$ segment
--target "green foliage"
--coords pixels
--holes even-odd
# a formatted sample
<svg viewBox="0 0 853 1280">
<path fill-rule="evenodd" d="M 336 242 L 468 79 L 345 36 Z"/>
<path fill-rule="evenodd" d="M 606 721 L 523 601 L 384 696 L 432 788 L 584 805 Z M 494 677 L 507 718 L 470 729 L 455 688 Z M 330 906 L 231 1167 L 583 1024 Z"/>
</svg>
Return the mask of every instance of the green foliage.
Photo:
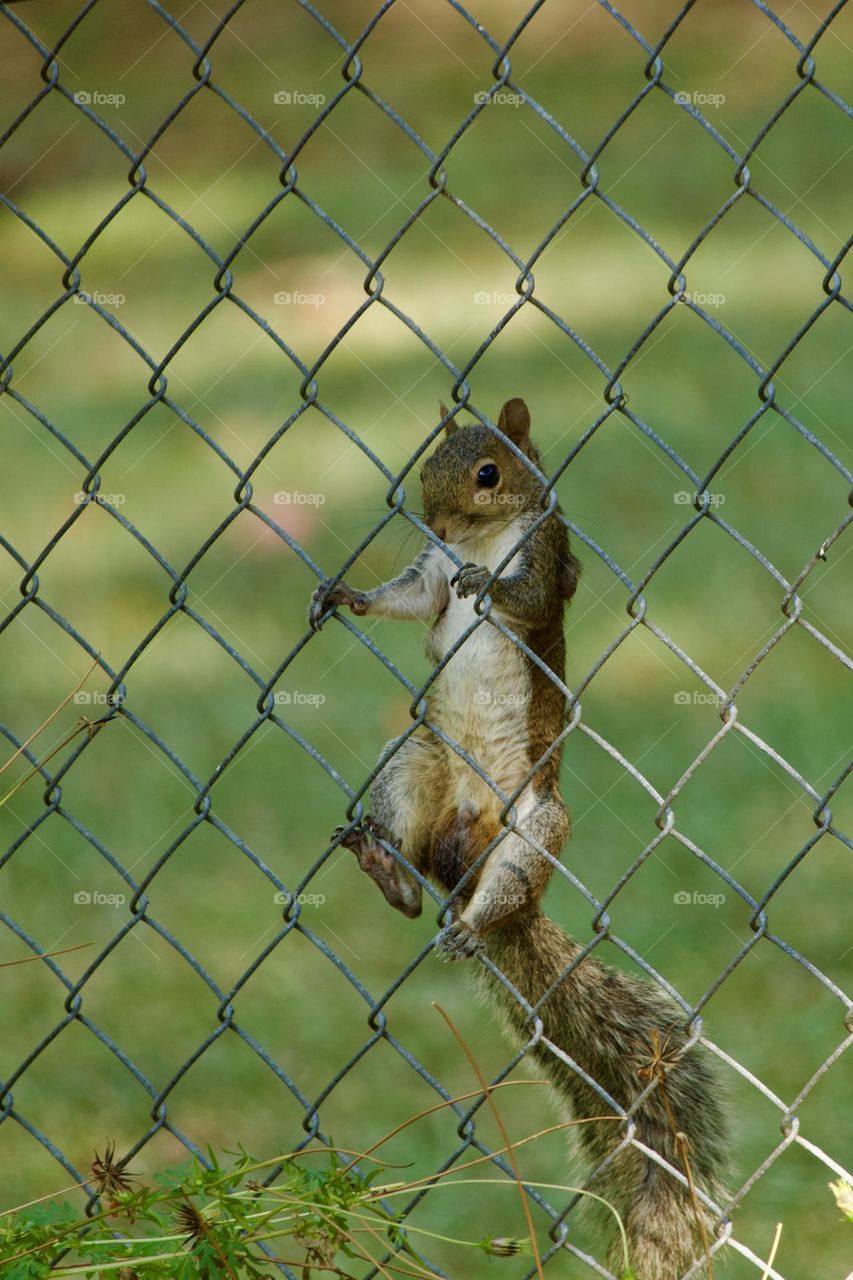
<svg viewBox="0 0 853 1280">
<path fill-rule="evenodd" d="M 306 1276 L 317 1259 L 332 1267 L 338 1251 L 347 1257 L 364 1257 L 353 1236 L 353 1222 L 369 1214 L 379 1218 L 389 1247 L 405 1246 L 403 1233 L 374 1202 L 372 1187 L 380 1169 L 361 1175 L 330 1152 L 326 1168 L 313 1168 L 283 1155 L 283 1174 L 268 1187 L 252 1177 L 271 1167 L 272 1161 L 258 1162 L 241 1150 L 230 1169 L 224 1170 L 214 1150 L 208 1149 L 209 1168 L 197 1160 L 156 1174 L 153 1186 L 134 1186 L 117 1194 L 98 1214 L 83 1217 L 67 1200 L 50 1200 L 7 1213 L 0 1221 L 0 1260 L 6 1280 L 47 1280 L 48 1276 L 79 1274 L 92 1277 L 118 1270 L 121 1274 L 184 1280 L 199 1277 L 261 1277 L 268 1274 L 269 1263 L 259 1245 L 289 1238 L 295 1247 L 291 1263 L 307 1266 Z"/>
<path fill-rule="evenodd" d="M 257 1161 L 242 1149 L 226 1171 L 211 1148 L 206 1165 L 196 1160 L 156 1174 L 151 1185 L 135 1185 L 137 1177 L 112 1161 L 108 1146 L 107 1171 L 91 1184 L 100 1193 L 101 1211 L 83 1216 L 66 1200 L 53 1199 L 12 1210 L 0 1217 L 0 1263 L 4 1280 L 46 1280 L 50 1277 L 77 1275 L 89 1277 L 118 1274 L 120 1280 L 220 1280 L 264 1280 L 269 1276 L 270 1256 L 301 1269 L 306 1280 L 315 1271 L 348 1277 L 337 1258 L 371 1262 L 388 1252 L 414 1254 L 407 1235 L 418 1228 L 402 1223 L 387 1210 L 388 1186 L 375 1186 L 383 1171 L 379 1166 L 362 1173 L 332 1149 L 319 1169 L 305 1162 L 313 1155 L 323 1156 L 322 1147 L 307 1154 Z M 452 1245 L 480 1250 L 492 1259 L 530 1252 L 530 1241 L 512 1236 L 479 1241 L 444 1239 Z M 266 1186 L 257 1178 L 279 1164 L 280 1175 Z M 113 1195 L 103 1193 L 108 1178 L 127 1187 Z M 388 1274 L 400 1269 L 392 1262 L 386 1264 Z M 97 1168 L 105 1163 L 96 1156 Z"/>
<path fill-rule="evenodd" d="M 835 1183 L 830 1183 L 829 1186 L 838 1207 L 847 1222 L 853 1223 L 853 1184 L 840 1177 Z"/>
</svg>

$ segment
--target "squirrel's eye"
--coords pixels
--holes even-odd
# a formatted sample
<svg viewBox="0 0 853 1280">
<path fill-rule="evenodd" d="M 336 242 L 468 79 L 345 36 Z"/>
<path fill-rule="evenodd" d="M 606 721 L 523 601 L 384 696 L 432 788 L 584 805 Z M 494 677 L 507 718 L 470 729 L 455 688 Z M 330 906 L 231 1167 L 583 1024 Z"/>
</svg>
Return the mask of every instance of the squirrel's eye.
<svg viewBox="0 0 853 1280">
<path fill-rule="evenodd" d="M 498 466 L 493 463 L 488 463 L 479 468 L 477 475 L 477 482 L 479 487 L 490 489 L 495 487 L 498 483 L 500 479 L 500 474 Z"/>
</svg>

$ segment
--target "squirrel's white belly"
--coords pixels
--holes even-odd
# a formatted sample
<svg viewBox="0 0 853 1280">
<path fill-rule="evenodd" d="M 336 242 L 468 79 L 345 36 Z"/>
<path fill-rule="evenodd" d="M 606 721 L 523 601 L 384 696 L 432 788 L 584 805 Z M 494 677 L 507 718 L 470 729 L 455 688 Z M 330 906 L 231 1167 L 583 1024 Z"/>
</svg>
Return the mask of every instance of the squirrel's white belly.
<svg viewBox="0 0 853 1280">
<path fill-rule="evenodd" d="M 529 663 L 517 646 L 486 619 L 467 637 L 437 679 L 430 696 L 431 714 L 450 738 L 459 743 L 502 790 L 511 791 L 526 774 L 530 766 L 527 725 L 530 696 Z M 461 600 L 451 587 L 449 603 L 430 635 L 430 651 L 436 660 L 443 658 L 476 620 L 472 596 Z M 452 548 L 461 559 L 495 568 L 517 543 L 521 533 L 515 521 L 496 536 Z M 476 796 L 477 805 L 500 806 L 494 794 L 459 756 L 452 752 L 451 774 L 455 803 L 470 805 Z M 445 562 L 448 579 L 457 571 L 449 557 Z"/>
</svg>

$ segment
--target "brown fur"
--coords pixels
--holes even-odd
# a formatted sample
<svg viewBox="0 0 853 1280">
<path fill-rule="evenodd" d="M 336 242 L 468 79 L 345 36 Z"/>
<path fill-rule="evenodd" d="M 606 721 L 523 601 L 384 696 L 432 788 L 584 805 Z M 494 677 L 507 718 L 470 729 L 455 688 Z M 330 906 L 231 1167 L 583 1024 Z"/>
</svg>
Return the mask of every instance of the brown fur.
<svg viewBox="0 0 853 1280">
<path fill-rule="evenodd" d="M 655 1046 L 663 1047 L 668 1064 L 664 1087 L 653 1090 L 634 1114 L 635 1136 L 680 1172 L 683 1166 L 665 1104 L 668 1099 L 677 1129 L 687 1136 L 694 1182 L 713 1199 L 720 1195 L 719 1176 L 726 1146 L 718 1083 L 702 1050 L 686 1050 L 683 1013 L 661 990 L 586 958 L 565 977 L 561 976 L 582 950 L 538 908 L 557 858 L 569 834 L 570 820 L 559 790 L 559 747 L 537 770 L 515 800 L 516 826 L 483 858 L 490 842 L 504 831 L 499 818 L 505 803 L 482 777 L 425 725 L 391 755 L 373 785 L 373 815 L 406 861 L 396 861 L 377 840 L 375 825 L 347 837 L 361 864 L 393 906 L 411 916 L 420 912 L 421 890 L 407 863 L 451 893 L 470 871 L 453 902 L 453 920 L 440 937 L 439 950 L 456 960 L 484 951 L 530 1006 L 537 1006 L 543 1034 L 530 1053 L 549 1077 L 572 1118 L 625 1114 L 646 1087 Z M 556 514 L 537 525 L 544 499 L 540 481 L 499 436 L 486 427 L 453 428 L 422 470 L 426 521 L 466 565 L 461 569 L 431 544 L 401 576 L 365 594 L 343 584 L 315 593 L 310 619 L 316 625 L 332 604 L 348 604 L 356 613 L 432 620 L 426 653 L 437 664 L 476 620 L 471 604 L 503 559 L 519 548 L 488 590 L 495 627 L 488 619 L 471 632 L 430 688 L 428 717 L 469 755 L 505 796 L 515 793 L 564 729 L 565 701 L 559 685 L 502 632 L 507 628 L 544 662 L 560 683 L 564 678 L 563 608 L 577 585 L 580 567 L 570 552 L 566 529 Z M 577 1126 L 578 1144 L 593 1166 L 613 1156 L 592 1187 L 618 1210 L 628 1234 L 631 1264 L 638 1280 L 675 1280 L 699 1254 L 694 1211 L 680 1180 L 629 1143 L 619 1117 Z M 524 1042 L 531 1037 L 535 1021 L 489 970 L 478 966 L 478 984 L 497 1004 L 512 1034 Z M 498 425 L 506 437 L 537 467 L 540 458 L 529 438 L 530 417 L 522 399 L 505 404 Z M 614 1101 L 612 1109 L 560 1053 L 571 1059 Z M 482 467 L 497 468 L 499 479 L 482 488 Z M 610 1255 L 611 1268 L 622 1270 L 618 1243 Z"/>
<path fill-rule="evenodd" d="M 664 1085 L 677 1127 L 688 1139 L 691 1169 L 697 1186 L 714 1200 L 723 1196 L 719 1175 L 726 1158 L 725 1124 L 719 1101 L 719 1085 L 706 1054 L 694 1047 L 678 1060 L 686 1039 L 681 1010 L 658 988 L 586 958 L 561 982 L 560 977 L 582 948 L 535 908 L 488 935 L 486 953 L 533 1007 L 554 983 L 558 984 L 540 1010 L 543 1037 L 565 1051 L 619 1106 L 628 1109 L 649 1081 L 641 1072 L 652 1060 L 656 1035 L 672 1065 Z M 628 1144 L 589 1189 L 604 1196 L 619 1212 L 628 1235 L 631 1267 L 639 1280 L 675 1280 L 702 1254 L 691 1199 L 679 1180 Z M 612 1110 L 586 1082 L 540 1041 L 530 1055 L 549 1076 L 572 1117 L 611 1116 Z M 637 1139 L 683 1173 L 682 1156 L 677 1145 L 659 1086 L 643 1103 L 634 1118 Z M 626 1131 L 617 1119 L 577 1126 L 577 1143 L 592 1166 L 619 1146 Z M 530 1039 L 532 1027 L 522 1008 L 484 967 L 477 974 L 479 987 L 496 1002 L 509 1028 L 521 1042 Z M 622 1267 L 621 1243 L 615 1240 L 607 1261 L 618 1276 Z"/>
</svg>

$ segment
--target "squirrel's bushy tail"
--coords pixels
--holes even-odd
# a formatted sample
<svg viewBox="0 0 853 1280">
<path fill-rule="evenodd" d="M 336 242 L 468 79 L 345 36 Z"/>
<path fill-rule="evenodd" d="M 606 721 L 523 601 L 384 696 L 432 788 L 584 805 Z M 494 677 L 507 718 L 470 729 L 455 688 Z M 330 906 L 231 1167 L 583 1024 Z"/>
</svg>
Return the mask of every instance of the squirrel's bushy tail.
<svg viewBox="0 0 853 1280">
<path fill-rule="evenodd" d="M 704 1052 L 694 1047 L 679 1057 L 685 1041 L 683 1012 L 661 989 L 586 957 L 562 982 L 559 978 L 581 949 L 545 915 L 536 911 L 491 930 L 487 937 L 487 955 L 532 1006 L 556 983 L 541 1011 L 544 1039 L 530 1052 L 565 1102 L 571 1118 L 609 1115 L 609 1105 L 543 1042 L 549 1041 L 564 1052 L 626 1110 L 648 1085 L 657 1047 L 668 1065 L 663 1092 L 658 1084 L 635 1115 L 635 1138 L 682 1172 L 684 1160 L 672 1129 L 687 1136 L 690 1169 L 696 1186 L 717 1201 L 723 1193 L 719 1181 L 726 1150 L 726 1128 L 718 1081 Z M 631 1269 L 638 1280 L 677 1280 L 703 1252 L 689 1191 L 666 1170 L 629 1143 L 590 1186 L 619 1212 L 628 1237 Z M 624 1138 L 624 1128 L 616 1119 L 575 1126 L 578 1145 L 593 1165 L 602 1160 Z M 522 1006 L 485 967 L 479 966 L 480 984 L 494 1000 L 513 1034 L 527 1040 L 531 1030 Z M 607 1261 L 617 1276 L 623 1269 L 623 1251 L 617 1239 Z"/>
</svg>

